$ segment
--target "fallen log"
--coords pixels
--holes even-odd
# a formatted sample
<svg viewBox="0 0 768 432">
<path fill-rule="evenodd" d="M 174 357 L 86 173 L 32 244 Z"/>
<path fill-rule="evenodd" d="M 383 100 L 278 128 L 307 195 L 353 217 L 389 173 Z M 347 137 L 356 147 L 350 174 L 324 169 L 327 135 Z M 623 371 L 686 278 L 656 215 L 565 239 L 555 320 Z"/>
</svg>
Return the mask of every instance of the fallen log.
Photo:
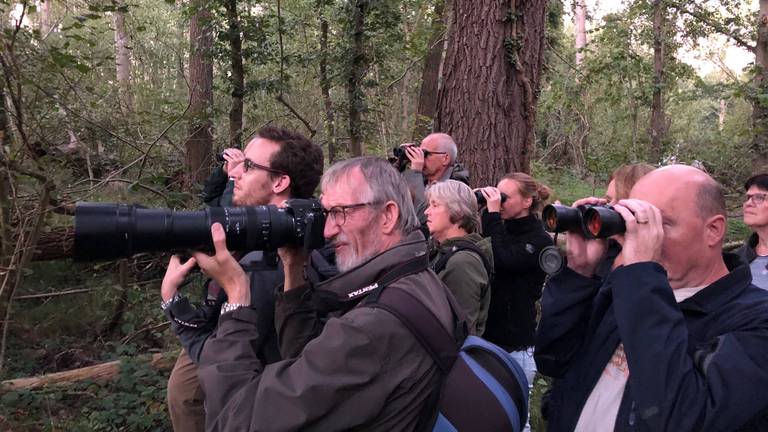
<svg viewBox="0 0 768 432">
<path fill-rule="evenodd" d="M 105 382 L 116 378 L 119 376 L 122 360 L 117 360 L 104 363 L 72 370 L 31 377 L 19 378 L 0 382 L 0 391 L 27 390 L 48 386 L 60 386 L 72 384 L 76 382 L 89 379 L 98 382 Z M 179 353 L 171 353 L 158 353 L 151 356 L 140 356 L 141 360 L 149 361 L 150 366 L 155 369 L 162 370 L 166 370 L 172 368 Z"/>
</svg>

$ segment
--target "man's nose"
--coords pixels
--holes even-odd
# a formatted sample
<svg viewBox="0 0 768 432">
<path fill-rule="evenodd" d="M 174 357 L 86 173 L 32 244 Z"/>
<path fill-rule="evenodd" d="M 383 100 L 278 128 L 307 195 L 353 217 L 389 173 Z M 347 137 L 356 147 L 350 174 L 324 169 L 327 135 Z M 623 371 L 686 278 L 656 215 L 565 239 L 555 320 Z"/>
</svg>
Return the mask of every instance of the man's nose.
<svg viewBox="0 0 768 432">
<path fill-rule="evenodd" d="M 329 240 L 336 236 L 340 232 L 340 228 L 332 216 L 329 215 L 326 219 L 324 230 L 324 237 Z"/>
</svg>

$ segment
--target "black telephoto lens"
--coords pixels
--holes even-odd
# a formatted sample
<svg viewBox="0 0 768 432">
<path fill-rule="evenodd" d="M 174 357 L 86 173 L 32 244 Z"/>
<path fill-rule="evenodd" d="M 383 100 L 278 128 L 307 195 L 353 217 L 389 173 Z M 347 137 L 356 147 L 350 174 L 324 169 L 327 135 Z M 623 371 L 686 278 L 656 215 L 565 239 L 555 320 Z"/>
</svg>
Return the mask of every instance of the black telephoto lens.
<svg viewBox="0 0 768 432">
<path fill-rule="evenodd" d="M 167 209 L 151 209 L 133 205 L 105 203 L 77 203 L 75 214 L 75 259 L 79 261 L 96 260 L 108 260 L 126 257 L 142 252 L 173 252 L 187 250 L 214 251 L 209 227 L 217 222 L 221 223 L 226 234 L 228 250 L 235 251 L 272 250 L 288 244 L 302 245 L 308 249 L 321 247 L 324 243 L 323 235 L 324 219 L 319 201 L 294 199 L 283 209 L 272 205 L 247 207 L 214 207 L 199 211 L 175 211 Z"/>
<path fill-rule="evenodd" d="M 618 234 L 623 234 L 626 229 L 625 222 L 623 218 L 619 213 L 609 206 L 593 206 L 584 211 L 585 233 L 587 237 L 596 238 L 606 238 Z"/>
<path fill-rule="evenodd" d="M 555 204 L 551 204 L 544 207 L 542 214 L 542 220 L 547 231 L 557 233 L 571 231 L 578 231 L 582 230 L 582 220 L 581 211 L 577 208 Z"/>
</svg>

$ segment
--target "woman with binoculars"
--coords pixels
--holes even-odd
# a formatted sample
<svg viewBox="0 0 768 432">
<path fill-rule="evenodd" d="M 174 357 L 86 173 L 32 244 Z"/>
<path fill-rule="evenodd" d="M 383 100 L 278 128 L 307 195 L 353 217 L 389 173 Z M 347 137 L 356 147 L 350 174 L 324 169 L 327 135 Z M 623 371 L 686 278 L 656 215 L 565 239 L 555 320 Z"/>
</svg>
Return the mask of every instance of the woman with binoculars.
<svg viewBox="0 0 768 432">
<path fill-rule="evenodd" d="M 536 302 L 540 297 L 545 275 L 539 265 L 539 254 L 542 249 L 553 244 L 552 238 L 545 232 L 539 219 L 539 214 L 550 195 L 550 189 L 525 173 L 511 173 L 504 176 L 495 187 L 480 188 L 488 204 L 482 214 L 483 235 L 491 238 L 494 258 L 495 278 L 492 284 L 490 309 L 484 338 L 502 347 L 513 354 L 526 373 L 530 389 L 536 370 L 533 355 L 533 349 L 537 315 Z M 502 204 L 502 193 L 508 196 Z"/>
</svg>

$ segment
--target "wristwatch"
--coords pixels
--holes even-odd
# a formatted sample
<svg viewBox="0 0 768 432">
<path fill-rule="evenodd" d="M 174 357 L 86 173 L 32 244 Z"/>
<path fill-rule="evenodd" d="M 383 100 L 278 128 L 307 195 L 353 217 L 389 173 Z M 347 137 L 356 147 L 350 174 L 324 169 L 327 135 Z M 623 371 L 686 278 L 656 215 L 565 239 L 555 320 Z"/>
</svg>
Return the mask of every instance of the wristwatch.
<svg viewBox="0 0 768 432">
<path fill-rule="evenodd" d="M 223 315 L 223 314 L 231 312 L 239 308 L 244 307 L 248 307 L 251 305 L 247 304 L 231 303 L 226 302 L 222 304 L 220 314 Z"/>
<path fill-rule="evenodd" d="M 182 298 L 181 294 L 177 292 L 168 301 L 161 301 L 160 308 L 164 311 L 174 303 Z"/>
</svg>

